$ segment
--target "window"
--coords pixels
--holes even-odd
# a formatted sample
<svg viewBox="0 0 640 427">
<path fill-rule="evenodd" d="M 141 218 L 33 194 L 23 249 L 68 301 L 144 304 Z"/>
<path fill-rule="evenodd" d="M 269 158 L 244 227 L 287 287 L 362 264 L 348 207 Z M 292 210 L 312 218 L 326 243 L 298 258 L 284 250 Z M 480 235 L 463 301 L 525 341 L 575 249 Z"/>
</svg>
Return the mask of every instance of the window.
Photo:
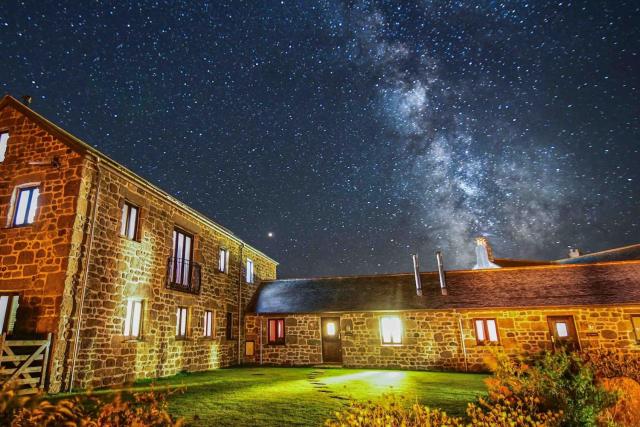
<svg viewBox="0 0 640 427">
<path fill-rule="evenodd" d="M 254 356 L 255 352 L 255 345 L 254 341 L 246 341 L 245 344 L 245 355 L 248 356 Z"/>
<path fill-rule="evenodd" d="M 219 253 L 219 263 L 218 270 L 221 272 L 228 272 L 229 254 L 229 250 L 225 248 L 220 248 Z"/>
<path fill-rule="evenodd" d="M 187 336 L 188 320 L 189 312 L 187 307 L 178 307 L 176 314 L 176 338 L 186 338 Z"/>
<path fill-rule="evenodd" d="M 636 341 L 640 342 L 640 315 L 632 315 L 631 317 L 631 321 L 635 336 Z"/>
<path fill-rule="evenodd" d="M 0 132 L 0 162 L 4 162 L 5 158 L 8 145 L 9 133 L 7 132 Z"/>
<path fill-rule="evenodd" d="M 381 332 L 382 344 L 402 344 L 402 323 L 400 317 L 396 316 L 385 316 L 381 318 Z"/>
<path fill-rule="evenodd" d="M 493 343 L 499 342 L 496 319 L 474 319 L 474 326 L 476 334 L 476 339 L 478 344 Z"/>
<path fill-rule="evenodd" d="M 246 264 L 246 282 L 249 283 L 254 283 L 254 264 L 252 260 L 248 258 L 247 257 Z"/>
<path fill-rule="evenodd" d="M 37 209 L 39 193 L 39 187 L 35 186 L 30 187 L 18 188 L 13 221 L 13 226 L 20 226 L 30 224 L 34 222 L 36 210 Z"/>
<path fill-rule="evenodd" d="M 176 284 L 188 286 L 191 282 L 191 270 L 192 266 L 191 262 L 193 253 L 193 237 L 190 235 L 178 229 L 174 229 L 173 234 L 173 255 L 171 265 L 171 282 Z"/>
<path fill-rule="evenodd" d="M 13 329 L 15 323 L 19 297 L 18 295 L 0 295 L 0 332 L 12 333 Z"/>
<path fill-rule="evenodd" d="M 121 227 L 120 232 L 121 236 L 123 236 L 133 240 L 137 239 L 138 235 L 138 224 L 139 208 L 130 203 L 126 201 L 125 202 L 122 209 Z"/>
<path fill-rule="evenodd" d="M 143 304 L 141 300 L 129 300 L 127 306 L 123 335 L 126 337 L 138 339 L 141 335 L 142 331 L 142 304 Z"/>
<path fill-rule="evenodd" d="M 281 345 L 285 344 L 285 334 L 284 319 L 268 319 L 268 344 Z"/>
<path fill-rule="evenodd" d="M 207 310 L 204 312 L 204 316 L 203 333 L 204 337 L 211 338 L 213 337 L 214 323 L 214 312 L 210 311 L 211 310 Z"/>
<path fill-rule="evenodd" d="M 233 313 L 231 312 L 227 312 L 226 315 L 225 335 L 227 340 L 229 340 L 233 339 Z"/>
</svg>

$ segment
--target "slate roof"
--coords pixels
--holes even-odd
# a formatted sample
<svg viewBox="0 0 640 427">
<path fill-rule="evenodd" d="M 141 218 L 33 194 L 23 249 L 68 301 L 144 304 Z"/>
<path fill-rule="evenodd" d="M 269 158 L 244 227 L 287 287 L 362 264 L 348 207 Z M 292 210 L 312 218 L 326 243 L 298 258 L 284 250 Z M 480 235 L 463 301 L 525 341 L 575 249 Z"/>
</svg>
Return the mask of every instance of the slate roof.
<svg viewBox="0 0 640 427">
<path fill-rule="evenodd" d="M 508 308 L 527 307 L 601 305 L 640 304 L 640 262 L 622 262 L 618 263 L 587 265 L 554 265 L 484 270 L 450 271 L 446 273 L 448 296 L 441 295 L 437 272 L 421 273 L 423 297 L 416 296 L 413 274 L 406 274 L 274 280 L 262 283 L 247 308 L 249 313 L 272 314 L 373 311 L 400 310 L 456 309 Z"/>
<path fill-rule="evenodd" d="M 568 258 L 554 261 L 559 264 L 582 264 L 632 260 L 640 260 L 640 244 L 631 245 L 587 254 L 573 258 Z"/>
</svg>

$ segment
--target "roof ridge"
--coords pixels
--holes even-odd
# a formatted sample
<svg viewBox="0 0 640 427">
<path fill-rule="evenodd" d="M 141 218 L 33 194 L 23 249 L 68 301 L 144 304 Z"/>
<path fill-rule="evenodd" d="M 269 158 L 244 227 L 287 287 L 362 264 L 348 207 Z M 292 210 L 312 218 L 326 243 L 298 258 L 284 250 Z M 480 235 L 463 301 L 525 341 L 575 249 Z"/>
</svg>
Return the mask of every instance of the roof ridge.
<svg viewBox="0 0 640 427">
<path fill-rule="evenodd" d="M 585 254 L 575 257 L 562 258 L 557 260 L 551 261 L 557 263 L 562 261 L 578 259 L 591 256 L 614 252 L 640 246 L 640 243 L 632 244 L 623 246 L 615 248 L 607 249 L 600 251 L 593 252 Z"/>
</svg>

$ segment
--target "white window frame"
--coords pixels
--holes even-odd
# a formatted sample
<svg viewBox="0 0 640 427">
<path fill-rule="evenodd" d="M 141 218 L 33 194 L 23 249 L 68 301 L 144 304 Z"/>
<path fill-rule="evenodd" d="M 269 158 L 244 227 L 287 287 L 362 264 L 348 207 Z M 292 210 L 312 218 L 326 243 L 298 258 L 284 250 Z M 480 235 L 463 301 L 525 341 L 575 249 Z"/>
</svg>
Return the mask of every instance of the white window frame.
<svg viewBox="0 0 640 427">
<path fill-rule="evenodd" d="M 9 334 L 13 332 L 13 328 L 16 320 L 16 314 L 19 304 L 19 295 L 15 294 L 0 294 L 0 333 L 5 333 Z"/>
<path fill-rule="evenodd" d="M 396 315 L 389 315 L 380 317 L 380 336 L 382 345 L 402 345 L 404 332 L 403 323 L 401 317 Z"/>
<path fill-rule="evenodd" d="M 0 163 L 2 163 L 6 158 L 6 154 L 8 147 L 8 141 L 10 136 L 8 131 L 4 130 L 5 131 L 0 131 Z"/>
<path fill-rule="evenodd" d="M 176 310 L 176 339 L 185 339 L 188 337 L 189 317 L 189 308 L 184 306 L 178 306 Z"/>
<path fill-rule="evenodd" d="M 37 215 L 38 207 L 38 200 L 40 196 L 40 183 L 30 183 L 26 184 L 22 184 L 14 188 L 12 207 L 10 212 L 9 225 L 11 227 L 21 227 L 30 225 L 34 223 Z M 20 212 L 22 205 L 21 200 L 22 193 L 30 190 L 29 198 L 23 202 L 27 204 L 24 211 Z M 22 222 L 18 223 L 18 215 L 20 214 Z"/>
<path fill-rule="evenodd" d="M 142 337 L 143 329 L 143 321 L 144 313 L 143 309 L 144 307 L 143 300 L 139 299 L 129 299 L 127 302 L 127 306 L 123 331 L 123 336 L 130 339 L 139 339 Z"/>
<path fill-rule="evenodd" d="M 138 232 L 140 217 L 140 207 L 132 203 L 127 200 L 125 200 L 122 208 L 121 219 L 120 235 L 134 241 L 138 239 Z M 131 222 L 133 217 L 133 223 Z"/>
<path fill-rule="evenodd" d="M 229 259 L 229 249 L 221 247 L 219 250 L 219 259 L 218 270 L 221 272 L 227 273 L 228 271 Z"/>
<path fill-rule="evenodd" d="M 248 258 L 246 260 L 246 278 L 245 276 L 246 283 L 253 284 L 254 282 L 254 263 L 252 259 Z"/>
<path fill-rule="evenodd" d="M 214 337 L 215 323 L 215 310 L 205 310 L 203 318 L 203 337 L 211 339 Z"/>
<path fill-rule="evenodd" d="M 477 345 L 494 344 L 499 344 L 500 340 L 497 322 L 497 318 L 474 318 L 473 323 L 476 339 Z"/>
</svg>

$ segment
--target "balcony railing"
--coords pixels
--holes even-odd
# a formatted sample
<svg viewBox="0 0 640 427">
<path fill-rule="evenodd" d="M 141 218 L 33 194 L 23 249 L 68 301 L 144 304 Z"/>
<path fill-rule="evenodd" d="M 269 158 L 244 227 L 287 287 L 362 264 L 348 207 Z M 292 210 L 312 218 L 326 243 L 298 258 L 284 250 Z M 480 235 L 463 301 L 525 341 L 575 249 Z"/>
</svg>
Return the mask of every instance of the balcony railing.
<svg viewBox="0 0 640 427">
<path fill-rule="evenodd" d="M 201 266 L 198 264 L 188 259 L 170 257 L 167 261 L 167 272 L 166 287 L 169 289 L 176 290 L 193 294 L 200 294 L 201 278 Z"/>
</svg>

